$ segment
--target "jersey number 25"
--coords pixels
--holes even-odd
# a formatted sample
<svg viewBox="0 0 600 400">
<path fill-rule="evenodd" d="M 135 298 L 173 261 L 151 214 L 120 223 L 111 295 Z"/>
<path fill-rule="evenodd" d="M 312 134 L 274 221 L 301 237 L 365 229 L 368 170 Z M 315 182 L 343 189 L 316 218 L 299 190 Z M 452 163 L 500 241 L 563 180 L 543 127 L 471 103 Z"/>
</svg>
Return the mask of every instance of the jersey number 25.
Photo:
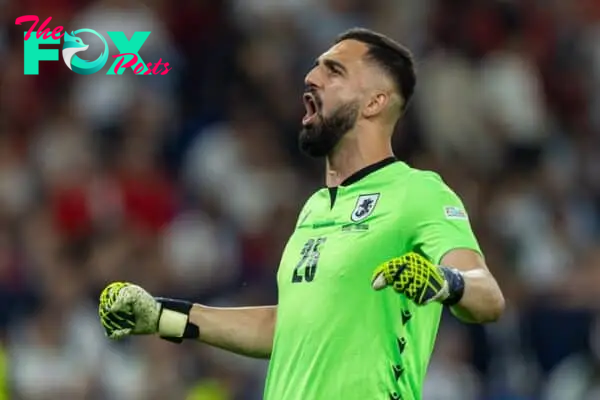
<svg viewBox="0 0 600 400">
<path fill-rule="evenodd" d="M 317 239 L 310 239 L 306 242 L 301 251 L 301 257 L 294 270 L 292 278 L 292 283 L 310 282 L 314 279 L 317 269 L 318 262 L 320 254 L 320 247 L 325 241 L 327 239 L 322 237 Z M 304 268 L 303 274 L 301 270 L 303 266 Z"/>
</svg>

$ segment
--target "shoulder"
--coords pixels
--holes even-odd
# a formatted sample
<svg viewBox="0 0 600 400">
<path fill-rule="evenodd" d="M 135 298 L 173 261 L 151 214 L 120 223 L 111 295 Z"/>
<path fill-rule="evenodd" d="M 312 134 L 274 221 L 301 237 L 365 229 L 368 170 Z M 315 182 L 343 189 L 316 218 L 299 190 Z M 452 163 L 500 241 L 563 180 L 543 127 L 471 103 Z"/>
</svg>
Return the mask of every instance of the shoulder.
<svg viewBox="0 0 600 400">
<path fill-rule="evenodd" d="M 446 219 L 468 219 L 467 213 L 465 209 L 462 201 L 456 193 L 444 180 L 438 173 L 431 171 L 411 168 L 409 174 L 408 179 L 404 182 L 406 195 L 402 206 L 416 216 L 422 215 L 423 213 L 437 215 Z"/>
<path fill-rule="evenodd" d="M 323 201 L 324 198 L 328 197 L 328 189 L 326 188 L 320 188 L 312 193 L 306 200 L 304 204 L 304 207 L 311 205 L 317 202 Z"/>
<path fill-rule="evenodd" d="M 404 163 L 399 163 L 398 167 L 394 174 L 394 178 L 391 185 L 398 190 L 406 191 L 409 196 L 414 197 L 415 193 L 427 194 L 431 195 L 436 193 L 441 194 L 452 194 L 453 190 L 449 187 L 441 176 L 436 172 L 428 170 L 423 170 L 411 167 Z"/>
<path fill-rule="evenodd" d="M 319 189 L 309 196 L 301 208 L 298 214 L 297 221 L 297 225 L 301 224 L 312 211 L 314 208 L 318 208 L 320 202 L 326 197 L 327 193 L 327 189 Z"/>
<path fill-rule="evenodd" d="M 406 182 L 407 186 L 410 190 L 416 190 L 426 192 L 453 192 L 450 188 L 439 174 L 433 171 L 411 168 L 409 177 Z"/>
</svg>

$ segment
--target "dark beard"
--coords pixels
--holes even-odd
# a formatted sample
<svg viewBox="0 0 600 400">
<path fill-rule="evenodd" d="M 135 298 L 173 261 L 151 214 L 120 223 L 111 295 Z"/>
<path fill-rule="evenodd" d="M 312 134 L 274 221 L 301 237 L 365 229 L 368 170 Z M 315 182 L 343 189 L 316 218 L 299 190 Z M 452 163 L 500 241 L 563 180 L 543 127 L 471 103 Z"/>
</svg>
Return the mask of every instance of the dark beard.
<svg viewBox="0 0 600 400">
<path fill-rule="evenodd" d="M 335 147 L 347 132 L 354 128 L 356 122 L 359 106 L 355 101 L 341 106 L 329 117 L 324 117 L 320 115 L 316 122 L 308 126 L 304 126 L 299 135 L 298 139 L 300 150 L 305 154 L 311 157 L 318 158 L 327 156 Z"/>
</svg>

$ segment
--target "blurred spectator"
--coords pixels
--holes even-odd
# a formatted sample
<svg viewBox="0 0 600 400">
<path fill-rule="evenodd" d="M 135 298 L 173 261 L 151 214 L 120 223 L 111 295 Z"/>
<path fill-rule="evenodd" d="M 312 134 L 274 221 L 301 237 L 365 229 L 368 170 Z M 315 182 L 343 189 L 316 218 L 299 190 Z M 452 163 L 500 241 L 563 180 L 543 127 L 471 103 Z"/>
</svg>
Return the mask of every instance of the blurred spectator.
<svg viewBox="0 0 600 400">
<path fill-rule="evenodd" d="M 566 398 L 575 398 L 585 400 L 592 400 L 600 397 L 600 356 L 599 339 L 600 341 L 600 320 L 597 319 L 590 333 L 590 351 L 585 353 L 575 354 L 569 357 L 557 366 L 550 376 L 542 398 L 545 400 L 555 400 Z"/>
<path fill-rule="evenodd" d="M 468 361 L 470 355 L 466 341 L 466 334 L 455 326 L 447 325 L 441 329 L 436 345 L 437 350 L 431 362 L 423 392 L 423 398 L 434 400 L 468 400 L 481 398 L 481 389 L 477 373 Z"/>
</svg>

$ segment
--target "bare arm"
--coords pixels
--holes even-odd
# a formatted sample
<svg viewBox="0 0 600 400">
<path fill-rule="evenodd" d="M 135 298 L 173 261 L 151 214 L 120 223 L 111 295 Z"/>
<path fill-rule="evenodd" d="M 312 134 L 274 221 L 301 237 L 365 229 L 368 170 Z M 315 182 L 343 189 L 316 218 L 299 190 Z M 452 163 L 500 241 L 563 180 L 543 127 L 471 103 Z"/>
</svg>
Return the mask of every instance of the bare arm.
<svg viewBox="0 0 600 400">
<path fill-rule="evenodd" d="M 442 258 L 441 265 L 458 269 L 463 273 L 465 284 L 465 288 L 463 296 L 459 303 L 452 307 L 452 311 L 455 316 L 463 322 L 472 323 L 483 323 L 497 321 L 505 309 L 505 301 L 502 293 L 495 279 L 490 272 L 481 256 L 475 251 L 464 249 L 457 249 L 449 252 Z"/>
<path fill-rule="evenodd" d="M 191 310 L 189 320 L 200 328 L 200 335 L 199 340 L 207 344 L 239 354 L 256 358 L 270 358 L 272 349 L 276 316 L 276 306 L 228 308 L 216 308 L 195 304 Z"/>
</svg>

